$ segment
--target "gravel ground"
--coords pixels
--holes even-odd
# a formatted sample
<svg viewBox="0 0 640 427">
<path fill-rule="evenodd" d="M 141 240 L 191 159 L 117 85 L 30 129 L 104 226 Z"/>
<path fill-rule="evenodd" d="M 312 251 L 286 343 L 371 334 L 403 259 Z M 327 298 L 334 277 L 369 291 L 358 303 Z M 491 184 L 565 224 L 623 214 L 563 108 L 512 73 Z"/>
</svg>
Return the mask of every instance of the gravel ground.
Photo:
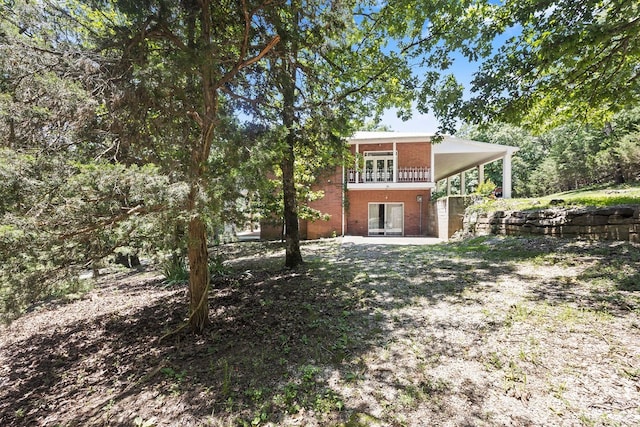
<svg viewBox="0 0 640 427">
<path fill-rule="evenodd" d="M 160 341 L 161 336 L 180 327 L 186 316 L 185 286 L 164 286 L 163 277 L 153 270 L 114 273 L 101 277 L 89 293 L 40 304 L 0 331 L 0 426 L 151 425 L 460 426 L 640 425 L 640 247 L 631 244 L 542 239 L 488 237 L 450 244 L 420 245 L 383 245 L 333 239 L 304 244 L 305 267 L 293 271 L 282 269 L 282 245 L 250 242 L 214 248 L 214 252 L 226 256 L 227 273 L 213 282 L 210 300 L 211 332 L 197 337 L 183 330 Z"/>
</svg>

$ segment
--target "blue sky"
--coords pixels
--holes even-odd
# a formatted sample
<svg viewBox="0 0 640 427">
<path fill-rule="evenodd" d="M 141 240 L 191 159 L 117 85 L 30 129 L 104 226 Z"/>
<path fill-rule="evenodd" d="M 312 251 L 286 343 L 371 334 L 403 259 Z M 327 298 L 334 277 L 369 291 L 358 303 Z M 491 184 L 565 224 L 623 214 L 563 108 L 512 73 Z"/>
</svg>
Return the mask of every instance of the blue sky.
<svg viewBox="0 0 640 427">
<path fill-rule="evenodd" d="M 396 110 L 387 110 L 381 119 L 380 124 L 390 127 L 392 131 L 401 132 L 414 132 L 435 133 L 438 131 L 439 121 L 432 113 L 424 114 L 419 113 L 414 107 L 412 117 L 409 121 L 404 121 L 397 117 Z M 481 64 L 480 62 L 469 62 L 464 56 L 459 53 L 452 53 L 453 62 L 449 70 L 444 73 L 452 73 L 456 78 L 464 87 L 464 97 L 467 98 L 471 95 L 470 87 L 474 72 L 478 70 Z M 496 36 L 493 42 L 493 52 L 496 53 L 501 46 L 510 38 L 519 34 L 521 29 L 518 25 L 507 29 L 503 34 Z M 415 72 L 419 74 L 420 70 L 419 67 Z"/>
<path fill-rule="evenodd" d="M 437 118 L 431 113 L 425 114 L 419 113 L 415 107 L 411 119 L 405 122 L 398 118 L 395 109 L 387 110 L 382 117 L 380 124 L 390 127 L 393 131 L 402 132 L 417 132 L 434 133 L 438 130 L 439 122 Z M 474 72 L 478 69 L 480 63 L 471 63 L 464 57 L 460 54 L 452 54 L 454 60 L 452 66 L 444 73 L 449 74 L 454 74 L 458 82 L 462 84 L 464 88 L 465 97 L 470 96 L 470 87 Z M 419 75 L 421 69 L 417 68 L 416 73 Z"/>
<path fill-rule="evenodd" d="M 391 128 L 391 130 L 399 132 L 411 132 L 436 133 L 439 123 L 437 119 L 432 113 L 426 114 L 420 114 L 414 109 L 413 115 L 411 119 L 405 122 L 401 119 L 397 117 L 395 110 L 387 110 L 383 116 L 380 124 L 385 125 Z"/>
</svg>

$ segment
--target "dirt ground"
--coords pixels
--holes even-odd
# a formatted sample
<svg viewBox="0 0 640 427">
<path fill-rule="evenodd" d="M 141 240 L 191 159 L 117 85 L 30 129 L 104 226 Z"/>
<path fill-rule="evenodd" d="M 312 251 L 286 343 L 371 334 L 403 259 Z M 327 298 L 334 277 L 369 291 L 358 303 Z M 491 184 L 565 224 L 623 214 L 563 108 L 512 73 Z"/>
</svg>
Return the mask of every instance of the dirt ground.
<svg viewBox="0 0 640 427">
<path fill-rule="evenodd" d="M 640 426 L 640 246 L 617 242 L 591 242 L 554 239 L 485 237 L 451 244 L 422 245 L 360 245 L 335 239 L 304 243 L 305 266 L 295 270 L 284 270 L 281 244 L 241 243 L 215 247 L 212 254 L 226 257 L 224 274 L 213 281 L 209 302 L 211 325 L 207 334 L 198 337 L 183 329 L 167 336 L 182 325 L 187 314 L 185 285 L 166 286 L 163 276 L 152 269 L 114 272 L 99 278 L 90 292 L 36 305 L 12 324 L 0 327 L 0 426 L 277 426 Z"/>
</svg>

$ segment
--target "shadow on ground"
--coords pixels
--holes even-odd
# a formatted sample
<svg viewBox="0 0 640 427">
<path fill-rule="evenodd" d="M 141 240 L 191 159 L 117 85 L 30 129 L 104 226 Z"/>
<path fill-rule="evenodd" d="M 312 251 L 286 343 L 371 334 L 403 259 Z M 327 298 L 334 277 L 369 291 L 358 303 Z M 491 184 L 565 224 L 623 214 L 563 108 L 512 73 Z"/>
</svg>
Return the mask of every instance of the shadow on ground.
<svg viewBox="0 0 640 427">
<path fill-rule="evenodd" d="M 592 257 L 594 273 L 604 266 L 597 253 L 568 241 L 513 239 L 505 242 L 486 238 L 451 245 L 417 246 L 343 246 L 335 241 L 304 245 L 306 265 L 298 270 L 281 270 L 281 245 L 261 246 L 252 242 L 247 253 L 232 245 L 222 250 L 230 259 L 230 272 L 214 281 L 209 302 L 211 325 L 207 334 L 195 337 L 184 330 L 160 341 L 159 337 L 179 327 L 186 317 L 186 297 L 184 288 L 165 288 L 159 280 L 138 280 L 135 274 L 108 285 L 108 292 L 98 288 L 95 298 L 55 307 L 52 316 L 68 316 L 68 321 L 27 333 L 0 349 L 4 365 L 0 393 L 0 425 L 132 425 L 152 420 L 158 425 L 199 425 L 206 422 L 257 425 L 301 419 L 299 423 L 323 425 L 388 425 L 367 401 L 349 406 L 344 402 L 358 401 L 333 385 L 338 381 L 351 386 L 353 394 L 366 386 L 365 376 L 385 385 L 393 397 L 409 405 L 418 401 L 444 421 L 460 412 L 437 397 L 449 392 L 451 385 L 422 369 L 420 375 L 414 366 L 393 366 L 394 354 L 387 356 L 391 363 L 372 370 L 365 359 L 371 351 L 384 351 L 386 342 L 398 338 L 398 330 L 420 331 L 420 318 L 391 314 L 419 299 L 435 306 L 445 299 L 452 305 L 481 304 L 472 294 L 505 279 L 529 280 L 518 270 L 518 262 L 548 259 L 550 253 L 565 260 L 575 256 Z M 427 366 L 437 363 L 439 357 L 462 354 L 466 350 L 449 335 L 462 325 L 454 318 L 440 319 L 422 340 L 418 359 Z M 492 421 L 479 409 L 486 396 L 482 385 L 467 380 L 460 389 L 470 409 L 460 423 L 470 425 Z M 600 304 L 600 299 L 586 300 L 554 282 L 534 289 L 535 297 L 551 301 L 573 299 L 584 304 Z M 471 336 L 479 340 L 489 330 L 503 327 L 499 320 L 480 325 Z M 637 291 L 637 272 L 618 284 L 620 292 Z M 92 304 L 116 304 L 105 313 L 93 316 Z M 122 297 L 108 302 L 100 297 L 102 291 Z M 633 262 L 638 263 L 637 249 L 628 251 Z"/>
</svg>

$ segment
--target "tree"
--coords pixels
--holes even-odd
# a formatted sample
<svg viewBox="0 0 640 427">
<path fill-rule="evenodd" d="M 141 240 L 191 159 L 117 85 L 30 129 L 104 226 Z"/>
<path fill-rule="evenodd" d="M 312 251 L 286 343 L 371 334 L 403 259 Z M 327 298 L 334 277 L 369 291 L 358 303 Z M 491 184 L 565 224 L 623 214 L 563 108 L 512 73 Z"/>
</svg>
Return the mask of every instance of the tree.
<svg viewBox="0 0 640 427">
<path fill-rule="evenodd" d="M 103 38 L 96 41 L 104 54 L 114 61 L 112 74 L 118 75 L 110 108 L 121 120 L 114 122 L 114 132 L 129 147 L 136 148 L 138 153 L 160 159 L 164 171 L 187 182 L 189 190 L 184 209 L 187 215 L 187 253 L 189 261 L 190 281 L 189 326 L 196 332 L 203 332 L 208 323 L 208 299 L 209 279 L 206 216 L 221 212 L 221 203 L 210 203 L 209 183 L 224 176 L 224 170 L 211 169 L 211 153 L 224 152 L 230 140 L 220 133 L 225 124 L 226 94 L 232 92 L 242 73 L 262 59 L 280 41 L 278 36 L 265 31 L 262 15 L 268 2 L 243 1 L 239 3 L 232 1 L 213 2 L 209 0 L 176 2 L 159 0 L 141 4 L 124 0 L 113 2 L 98 2 L 99 10 L 116 10 L 120 19 L 106 21 L 108 30 L 101 33 Z M 87 14 L 81 19 L 91 19 Z"/>
<path fill-rule="evenodd" d="M 380 112 L 387 106 L 407 103 L 408 97 L 403 97 L 396 93 L 410 77 L 410 72 L 403 58 L 385 52 L 370 26 L 358 26 L 353 16 L 363 9 L 353 1 L 331 3 L 315 0 L 292 0 L 271 9 L 268 20 L 282 40 L 264 63 L 262 77 L 254 77 L 262 95 L 251 115 L 270 128 L 282 183 L 284 225 L 286 245 L 285 266 L 294 267 L 302 263 L 298 225 L 300 211 L 305 207 L 298 194 L 302 176 L 315 176 L 323 169 L 334 167 L 345 159 L 346 149 L 343 138 L 350 135 L 363 120 L 374 112 Z"/>
<path fill-rule="evenodd" d="M 399 114 L 403 119 L 411 116 L 412 101 L 416 101 L 417 110 L 423 113 L 431 111 L 440 119 L 440 131 L 455 133 L 463 101 L 464 89 L 450 70 L 453 63 L 461 57 L 472 63 L 490 54 L 496 30 L 488 19 L 496 6 L 486 0 L 439 0 L 427 2 L 412 0 L 390 0 L 362 9 L 362 26 L 367 37 L 375 37 L 383 48 L 405 61 L 416 74 L 403 79 L 390 78 L 401 86 L 386 94 L 385 98 L 402 98 Z"/>
<path fill-rule="evenodd" d="M 0 146 L 18 150 L 44 151 L 49 153 L 64 152 L 79 159 L 94 154 L 97 146 L 90 144 L 83 146 L 78 144 L 79 140 L 86 136 L 97 106 L 97 102 L 90 89 L 99 73 L 99 66 L 90 53 L 81 50 L 74 44 L 71 20 L 54 9 L 46 7 L 42 2 L 16 1 L 0 1 Z M 93 142 L 99 145 L 99 140 Z"/>
<path fill-rule="evenodd" d="M 153 167 L 129 169 L 118 167 L 99 161 L 104 141 L 94 125 L 99 102 L 101 78 L 96 56 L 77 45 L 80 35 L 75 29 L 75 21 L 65 12 L 48 4 L 16 0 L 0 3 L 0 152 L 0 262 L 0 311 L 11 315 L 43 296 L 53 293 L 75 281 L 78 268 L 97 268 L 96 262 L 123 245 L 125 240 L 134 245 L 139 241 L 133 226 L 137 216 L 145 211 L 156 211 L 159 205 L 166 205 L 163 190 L 150 194 L 150 189 L 163 189 L 164 185 L 155 186 L 160 178 Z M 132 178 L 140 182 L 133 185 Z"/>
<path fill-rule="evenodd" d="M 482 127 L 465 125 L 456 135 L 474 140 L 504 145 L 517 146 L 519 150 L 512 160 L 513 195 L 519 197 L 527 197 L 537 195 L 530 185 L 531 174 L 549 154 L 550 142 L 547 138 L 533 136 L 527 129 L 509 124 L 499 123 L 493 123 Z M 485 165 L 485 177 L 500 187 L 502 184 L 502 167 L 501 160 Z"/>
<path fill-rule="evenodd" d="M 640 146 L 638 142 L 638 129 L 640 129 L 640 110 L 636 108 L 615 114 L 605 130 L 598 126 L 592 126 L 578 123 L 562 125 L 538 135 L 534 136 L 525 129 L 511 125 L 495 123 L 484 127 L 465 127 L 459 132 L 466 137 L 487 142 L 518 146 L 520 149 L 513 159 L 514 194 L 521 197 L 538 196 L 600 184 L 619 184 L 637 180 L 640 167 Z M 485 167 L 485 175 L 499 184 L 501 176 L 501 169 L 491 164 Z"/>
<path fill-rule="evenodd" d="M 640 98 L 640 71 L 637 66 L 640 59 L 640 7 L 637 2 L 622 0 L 571 0 L 535 1 L 510 0 L 495 8 L 487 19 L 493 23 L 488 31 L 496 33 L 514 30 L 518 34 L 511 37 L 481 66 L 472 83 L 472 96 L 457 113 L 477 124 L 493 120 L 506 121 L 544 130 L 572 120 L 588 123 L 604 125 L 615 112 L 637 105 Z"/>
<path fill-rule="evenodd" d="M 479 1 L 440 1 L 427 4 L 406 0 L 396 0 L 383 3 L 326 2 L 293 0 L 284 4 L 285 8 L 275 9 L 270 21 L 282 40 L 267 63 L 265 86 L 268 100 L 276 100 L 271 104 L 261 104 L 260 117 L 265 117 L 268 123 L 279 123 L 283 130 L 281 169 L 283 182 L 286 243 L 286 265 L 292 267 L 302 262 L 299 246 L 297 205 L 294 174 L 296 147 L 307 145 L 315 138 L 325 141 L 312 153 L 317 156 L 324 152 L 340 155 L 338 148 L 343 145 L 336 137 L 348 135 L 369 116 L 378 115 L 386 108 L 397 107 L 403 116 L 408 116 L 415 95 L 421 93 L 420 110 L 433 108 L 444 117 L 453 107 L 450 103 L 460 91 L 450 77 L 440 75 L 450 64 L 451 51 L 460 50 L 470 56 L 477 57 L 476 49 L 487 50 L 491 41 L 480 29 L 485 27 L 483 20 L 488 7 Z M 423 85 L 418 87 L 418 80 L 412 73 L 413 60 L 427 68 Z M 451 91 L 447 97 L 434 97 L 435 93 L 442 94 L 444 89 Z M 453 121 L 444 125 L 450 129 Z M 274 105 L 278 114 L 272 114 Z"/>
</svg>

